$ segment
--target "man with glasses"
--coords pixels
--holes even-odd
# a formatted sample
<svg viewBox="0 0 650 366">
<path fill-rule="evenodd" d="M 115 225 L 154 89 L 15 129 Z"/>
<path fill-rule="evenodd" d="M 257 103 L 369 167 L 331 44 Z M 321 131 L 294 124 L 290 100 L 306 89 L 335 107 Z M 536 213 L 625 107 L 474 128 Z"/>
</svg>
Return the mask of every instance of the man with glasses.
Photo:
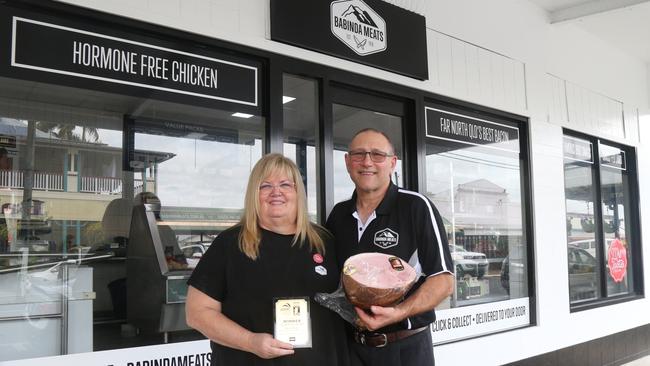
<svg viewBox="0 0 650 366">
<path fill-rule="evenodd" d="M 354 135 L 345 158 L 346 168 L 356 188 L 351 199 L 337 204 L 329 216 L 325 226 L 334 234 L 337 247 L 337 255 L 341 269 L 347 257 L 364 252 L 379 252 L 399 257 L 414 267 L 420 276 L 403 301 L 393 307 L 372 306 L 369 313 L 357 308 L 357 315 L 367 331 L 350 330 L 352 339 L 350 343 L 352 364 L 380 366 L 385 365 L 434 365 L 431 333 L 428 326 L 435 318 L 433 308 L 453 293 L 453 265 L 441 216 L 430 200 L 419 193 L 398 188 L 389 180 L 397 162 L 393 145 L 388 137 L 380 131 L 370 128 L 361 130 Z"/>
</svg>

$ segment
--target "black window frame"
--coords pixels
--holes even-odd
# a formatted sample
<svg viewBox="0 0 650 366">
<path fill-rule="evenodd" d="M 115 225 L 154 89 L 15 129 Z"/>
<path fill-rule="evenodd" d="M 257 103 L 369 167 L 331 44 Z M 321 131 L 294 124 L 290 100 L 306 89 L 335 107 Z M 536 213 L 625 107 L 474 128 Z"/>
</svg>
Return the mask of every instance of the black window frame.
<svg viewBox="0 0 650 366">
<path fill-rule="evenodd" d="M 570 129 L 562 128 L 563 137 L 570 137 L 590 142 L 592 146 L 592 154 L 591 175 L 594 194 L 593 198 L 594 206 L 594 228 L 596 248 L 599 254 L 597 260 L 599 264 L 599 276 L 600 296 L 594 299 L 586 300 L 577 303 L 569 303 L 571 313 L 597 308 L 640 299 L 645 297 L 644 293 L 642 239 L 641 235 L 638 175 L 637 147 L 623 144 L 597 136 L 587 134 Z M 607 270 L 605 260 L 603 226 L 600 147 L 603 144 L 621 149 L 625 154 L 625 163 L 628 176 L 628 201 L 631 206 L 628 212 L 632 213 L 632 217 L 628 218 L 631 232 L 635 234 L 630 238 L 626 238 L 629 244 L 629 258 L 634 281 L 629 292 L 625 294 L 607 296 Z M 562 155 L 564 164 L 565 155 L 564 150 Z M 569 278 L 567 274 L 567 286 L 569 286 Z M 566 200 L 566 186 L 565 188 L 565 202 Z"/>
<path fill-rule="evenodd" d="M 425 97 L 422 109 L 424 115 L 424 107 L 437 108 L 456 113 L 460 113 L 475 118 L 482 118 L 495 121 L 517 128 L 519 133 L 520 184 L 522 199 L 522 237 L 526 242 L 526 265 L 530 320 L 528 327 L 537 325 L 537 307 L 535 244 L 533 187 L 531 152 L 532 142 L 529 137 L 530 123 L 529 119 L 516 114 L 477 106 L 471 103 L 447 98 L 438 98 Z M 434 141 L 434 139 L 426 136 L 426 122 L 423 115 L 418 132 L 418 143 L 423 146 L 418 151 L 422 154 L 417 158 L 420 163 L 418 176 L 422 179 L 421 187 L 426 187 L 426 170 L 425 166 L 426 154 L 426 143 Z M 493 335 L 492 332 L 478 337 Z"/>
</svg>

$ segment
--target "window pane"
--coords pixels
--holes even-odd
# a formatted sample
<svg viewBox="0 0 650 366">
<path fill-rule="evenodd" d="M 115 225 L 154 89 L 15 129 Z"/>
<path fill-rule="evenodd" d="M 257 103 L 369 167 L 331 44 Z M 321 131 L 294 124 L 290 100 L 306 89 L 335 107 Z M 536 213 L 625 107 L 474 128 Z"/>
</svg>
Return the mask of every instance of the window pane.
<svg viewBox="0 0 650 366">
<path fill-rule="evenodd" d="M 13 334 L 4 341 L 0 361 L 147 345 L 205 338 L 199 333 L 188 329 L 183 316 L 187 276 L 217 233 L 239 221 L 244 199 L 244 190 L 251 168 L 262 155 L 263 117 L 237 118 L 228 111 L 53 85 L 0 78 L 0 265 L 0 334 Z M 144 221 L 139 213 L 144 195 L 157 198 L 159 205 L 155 215 Z M 125 119 L 133 129 L 133 151 L 124 151 L 123 144 Z M 60 343 L 63 328 L 72 336 L 66 350 Z M 129 157 L 127 171 L 123 166 L 124 154 Z M 173 270 L 175 276 L 164 276 Z"/>
<path fill-rule="evenodd" d="M 312 221 L 318 222 L 318 191 L 319 183 L 317 178 L 316 153 L 317 129 L 319 125 L 319 113 L 318 84 L 315 80 L 292 75 L 283 74 L 283 106 L 284 128 L 284 155 L 295 161 L 301 172 L 307 195 L 308 213 Z"/>
<path fill-rule="evenodd" d="M 629 175 L 627 156 L 633 151 L 603 143 L 595 139 L 580 138 L 564 136 L 565 160 L 565 187 L 567 214 L 567 226 L 570 294 L 572 303 L 626 294 L 635 293 L 634 272 L 634 249 L 631 245 L 634 241 L 631 221 L 633 209 L 630 200 L 631 185 Z M 598 147 L 598 156 L 594 160 L 593 147 L 596 143 Z M 599 193 L 601 202 L 595 200 Z M 603 232 L 597 232 L 600 225 Z"/>
<path fill-rule="evenodd" d="M 438 208 L 443 218 L 455 267 L 456 287 L 450 307 L 455 307 L 528 296 L 526 246 L 523 240 L 522 202 L 520 162 L 518 153 L 479 146 L 472 146 L 439 140 L 427 144 L 426 169 L 426 194 Z M 515 147 L 517 141 L 510 141 Z"/>
<path fill-rule="evenodd" d="M 600 297 L 600 268 L 599 264 L 600 253 L 597 249 L 596 234 L 596 223 L 594 202 L 595 196 L 595 190 L 593 182 L 593 164 L 591 142 L 571 137 L 564 137 L 565 156 L 564 165 L 566 208 L 566 219 L 569 284 L 570 302 L 575 303 Z"/>
<path fill-rule="evenodd" d="M 628 235 L 631 231 L 627 219 L 630 207 L 628 200 L 629 185 L 625 168 L 625 153 L 618 148 L 600 144 L 601 168 L 601 189 L 603 221 L 604 250 L 607 273 L 607 296 L 629 293 L 633 287 L 633 276 L 631 254 Z"/>
<path fill-rule="evenodd" d="M 113 311 L 108 282 L 124 276 L 124 241 L 113 241 L 114 237 L 108 238 L 112 226 L 104 222 L 105 212 L 113 200 L 122 198 L 123 192 L 122 147 L 122 114 L 112 113 L 110 101 L 118 102 L 97 93 L 33 83 L 2 80 L 0 90 L 0 134 L 3 141 L 0 151 L 0 199 L 2 205 L 0 251 L 0 305 L 2 316 L 13 316 L 16 320 L 0 322 L 2 334 L 13 334 L 4 344 L 6 351 L 0 360 L 18 359 L 59 354 L 60 348 L 61 321 L 64 310 L 62 299 L 64 294 L 74 294 L 75 298 L 83 294 L 95 292 L 97 297 L 91 301 L 65 300 L 76 310 L 67 314 L 68 324 L 79 324 L 79 331 L 92 336 L 79 337 L 69 345 L 69 352 L 92 351 L 99 341 L 93 338 L 93 323 Z M 114 243 L 112 253 L 96 251 L 100 245 Z M 128 228 L 114 236 L 128 237 Z M 118 214 L 123 217 L 131 214 L 125 210 Z M 115 260 L 118 250 L 123 260 Z M 107 103 L 99 108 L 101 98 Z M 33 93 L 19 93 L 28 89 Z M 103 266 L 110 261 L 115 265 Z"/>
<path fill-rule="evenodd" d="M 374 128 L 385 133 L 391 140 L 398 158 L 395 170 L 391 180 L 395 185 L 402 186 L 403 178 L 402 161 L 403 157 L 402 140 L 402 117 L 339 104 L 333 104 L 333 124 L 334 147 L 333 157 L 334 173 L 334 202 L 339 202 L 350 198 L 355 187 L 347 172 L 344 157 L 353 136 L 358 131 L 365 128 Z"/>
</svg>

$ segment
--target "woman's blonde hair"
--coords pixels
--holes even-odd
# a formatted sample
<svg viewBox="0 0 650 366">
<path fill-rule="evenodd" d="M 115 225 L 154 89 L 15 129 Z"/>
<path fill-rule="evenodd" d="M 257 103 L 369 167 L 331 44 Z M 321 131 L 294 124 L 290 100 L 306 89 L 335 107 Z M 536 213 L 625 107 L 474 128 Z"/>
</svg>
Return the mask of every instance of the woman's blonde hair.
<svg viewBox="0 0 650 366">
<path fill-rule="evenodd" d="M 246 190 L 244 212 L 240 221 L 241 229 L 239 237 L 239 249 L 250 258 L 256 260 L 259 255 L 259 247 L 261 239 L 261 232 L 259 224 L 260 207 L 259 202 L 259 188 L 261 183 L 270 176 L 284 174 L 295 183 L 297 204 L 296 230 L 292 244 L 302 245 L 306 240 L 312 249 L 324 255 L 325 249 L 324 242 L 321 235 L 326 233 L 325 229 L 309 221 L 307 212 L 306 193 L 300 172 L 294 162 L 280 154 L 275 153 L 266 155 L 257 162 L 251 172 Z"/>
</svg>

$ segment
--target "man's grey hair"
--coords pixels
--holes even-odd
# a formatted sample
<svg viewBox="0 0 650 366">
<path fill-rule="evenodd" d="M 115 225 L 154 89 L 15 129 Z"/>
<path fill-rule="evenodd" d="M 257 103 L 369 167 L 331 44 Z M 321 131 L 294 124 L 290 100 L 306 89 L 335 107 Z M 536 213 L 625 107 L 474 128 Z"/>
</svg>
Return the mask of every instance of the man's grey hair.
<svg viewBox="0 0 650 366">
<path fill-rule="evenodd" d="M 395 149 L 393 144 L 391 140 L 387 134 L 380 130 L 370 127 L 367 128 L 364 128 L 360 130 L 355 133 L 350 141 L 350 143 L 359 135 L 363 133 L 370 132 L 376 133 L 381 135 L 388 141 L 390 148 L 389 154 L 395 154 Z M 348 151 L 349 149 L 350 145 L 349 147 L 348 145 Z"/>
</svg>

